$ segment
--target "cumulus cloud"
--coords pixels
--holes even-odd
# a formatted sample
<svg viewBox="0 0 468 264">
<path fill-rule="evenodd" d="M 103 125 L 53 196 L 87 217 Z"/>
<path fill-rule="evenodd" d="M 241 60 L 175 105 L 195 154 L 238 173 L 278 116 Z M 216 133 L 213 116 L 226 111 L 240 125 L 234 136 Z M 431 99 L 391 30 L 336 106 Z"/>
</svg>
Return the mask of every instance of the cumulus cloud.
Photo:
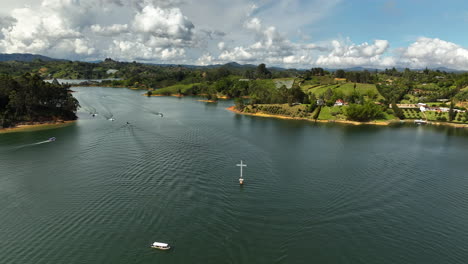
<svg viewBox="0 0 468 264">
<path fill-rule="evenodd" d="M 131 59 L 138 58 L 167 60 L 185 56 L 185 48 L 194 45 L 194 25 L 175 5 L 182 2 L 177 0 L 139 0 L 135 1 L 105 0 L 96 1 L 90 0 L 42 0 L 39 7 L 33 8 L 28 6 L 11 10 L 9 17 L 1 17 L 0 22 L 0 52 L 12 53 L 17 52 L 41 53 L 45 55 L 70 58 L 81 58 L 106 57 L 113 54 L 118 59 Z M 103 10 L 112 20 L 107 21 L 101 19 L 100 10 L 105 5 L 115 7 Z M 216 31 L 210 34 L 216 35 L 221 33 Z M 128 50 L 130 46 L 136 50 Z M 119 50 L 123 53 L 115 52 Z"/>
<path fill-rule="evenodd" d="M 224 62 L 234 61 L 254 63 L 255 62 L 259 63 L 263 62 L 275 65 L 288 65 L 292 66 L 312 63 L 312 58 L 309 51 L 315 47 L 297 44 L 292 42 L 286 38 L 273 26 L 264 26 L 259 18 L 253 17 L 255 18 L 249 18 L 244 24 L 244 28 L 253 34 L 254 38 L 254 42 L 252 44 L 245 46 L 239 46 L 232 48 L 228 48 L 224 42 L 219 43 L 218 47 L 222 52 L 217 59 Z"/>
<path fill-rule="evenodd" d="M 225 42 L 219 42 L 217 45 L 218 49 L 222 51 L 225 50 L 226 46 Z"/>
<path fill-rule="evenodd" d="M 352 67 L 356 66 L 373 67 L 387 67 L 395 65 L 395 60 L 391 57 L 382 56 L 389 48 L 389 42 L 386 40 L 376 40 L 371 44 L 366 42 L 358 45 L 352 43 L 349 44 L 335 40 L 332 43 L 332 51 L 328 54 L 319 56 L 316 62 L 317 65 L 327 67 Z"/>
<path fill-rule="evenodd" d="M 105 36 L 113 36 L 129 32 L 129 28 L 127 24 L 114 24 L 110 26 L 102 26 L 98 24 L 96 24 L 91 26 L 91 31 L 94 33 L 98 35 Z"/>
<path fill-rule="evenodd" d="M 277 66 L 307 68 L 318 66 L 330 68 L 344 68 L 358 66 L 383 68 L 395 66 L 416 68 L 445 66 L 456 69 L 468 69 L 468 49 L 454 43 L 435 38 L 420 38 L 409 46 L 391 50 L 389 41 L 383 40 L 355 44 L 350 40 L 328 40 L 314 41 L 311 32 L 312 25 L 328 15 L 343 0 L 311 0 L 307 1 L 285 0 L 217 0 L 41 0 L 19 0 L 15 8 L 11 1 L 4 5 L 0 19 L 0 52 L 11 53 L 37 53 L 60 58 L 93 60 L 109 57 L 119 60 L 142 60 L 150 62 L 185 63 L 204 65 L 236 61 L 242 63 L 265 63 Z"/>
<path fill-rule="evenodd" d="M 171 38 L 185 40 L 192 40 L 194 25 L 184 16 L 179 8 L 173 8 L 165 9 L 151 5 L 148 5 L 141 10 L 143 11 L 136 13 L 133 23 L 134 29 L 138 32 L 145 33 L 149 33 L 157 37 L 166 38 Z"/>
<path fill-rule="evenodd" d="M 82 54 L 83 49 L 75 47 L 81 46 L 82 43 L 87 42 L 81 33 L 81 28 L 87 23 L 81 15 L 87 11 L 87 6 L 82 6 L 79 2 L 74 1 L 44 0 L 38 10 L 33 9 L 28 7 L 15 9 L 10 13 L 13 20 L 10 20 L 10 25 L 2 25 L 1 30 L 3 37 L 0 41 L 0 49 L 6 52 L 30 52 L 35 53 L 42 52 L 56 48 L 70 47 L 70 52 L 75 52 L 75 54 Z M 71 46 L 70 42 L 79 43 Z M 70 15 L 66 13 L 72 11 Z"/>
<path fill-rule="evenodd" d="M 139 42 L 123 40 L 115 40 L 113 44 L 107 52 L 113 57 L 119 57 L 126 60 L 153 60 L 157 59 L 162 60 L 176 60 L 184 57 L 185 53 L 185 49 L 181 48 L 170 48 L 152 47 Z"/>
<path fill-rule="evenodd" d="M 205 66 L 207 65 L 211 65 L 215 63 L 215 59 L 210 53 L 206 53 L 202 55 L 202 56 L 197 59 L 196 64 L 197 65 Z"/>
<path fill-rule="evenodd" d="M 445 41 L 437 38 L 428 38 L 422 37 L 408 47 L 400 50 L 401 54 L 401 63 L 414 68 L 433 67 L 448 67 L 450 68 L 468 70 L 468 49 L 462 47 L 454 43 Z"/>
</svg>

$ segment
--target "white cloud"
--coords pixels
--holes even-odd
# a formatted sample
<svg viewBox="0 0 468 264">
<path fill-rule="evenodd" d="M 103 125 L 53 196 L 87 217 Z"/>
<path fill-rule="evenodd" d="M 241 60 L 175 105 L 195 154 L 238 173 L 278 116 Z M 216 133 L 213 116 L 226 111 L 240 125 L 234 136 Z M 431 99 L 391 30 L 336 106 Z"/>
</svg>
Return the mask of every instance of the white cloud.
<svg viewBox="0 0 468 264">
<path fill-rule="evenodd" d="M 185 55 L 185 49 L 181 48 L 176 48 L 170 47 L 166 48 L 158 47 L 153 47 L 149 46 L 137 41 L 115 40 L 112 46 L 108 49 L 107 53 L 110 57 L 123 59 L 126 60 L 141 60 L 148 61 L 161 60 L 165 61 L 170 60 L 178 60 L 182 59 Z"/>
<path fill-rule="evenodd" d="M 211 54 L 207 53 L 206 53 L 201 56 L 201 57 L 197 59 L 196 64 L 197 65 L 203 65 L 201 66 L 211 65 L 215 63 L 215 59 L 214 58 Z"/>
<path fill-rule="evenodd" d="M 243 63 L 266 63 L 271 66 L 308 68 L 318 66 L 330 68 L 344 68 L 358 66 L 382 68 L 396 66 L 418 68 L 443 66 L 456 69 L 468 69 L 468 49 L 454 43 L 435 38 L 421 38 L 407 47 L 391 50 L 389 40 L 376 40 L 370 43 L 355 44 L 349 40 L 314 41 L 314 29 L 320 20 L 330 15 L 343 0 L 216 0 L 17 0 L 3 4 L 0 8 L 0 53 L 26 52 L 70 59 L 99 59 L 110 57 L 119 60 L 142 60 L 150 62 L 177 63 L 181 62 L 202 65 L 224 63 L 232 61 Z"/>
<path fill-rule="evenodd" d="M 468 49 L 462 47 L 454 43 L 445 41 L 437 38 L 428 38 L 422 37 L 408 47 L 400 50 L 401 54 L 401 63 L 414 68 L 433 67 L 448 67 L 450 68 L 468 70 Z"/>
<path fill-rule="evenodd" d="M 75 41 L 84 38 L 81 32 L 82 22 L 81 14 L 86 11 L 86 7 L 80 5 L 77 1 L 70 1 L 44 0 L 38 11 L 29 7 L 15 9 L 10 13 L 14 21 L 7 26 L 2 26 L 1 30 L 3 37 L 0 41 L 0 50 L 11 53 L 14 52 L 30 52 L 35 53 L 47 51 L 59 47 L 69 47 L 71 52 L 77 54 L 82 54 L 84 50 L 76 47 L 82 47 L 83 41 Z M 70 10 L 75 10 L 70 14 L 65 13 Z M 77 43 L 76 45 L 70 45 L 71 41 Z"/>
<path fill-rule="evenodd" d="M 227 50 L 220 54 L 219 59 L 226 62 L 240 61 L 241 62 L 248 62 L 255 61 L 257 57 L 254 57 L 254 54 L 248 51 L 243 47 L 235 47 L 235 48 L 231 50 Z"/>
<path fill-rule="evenodd" d="M 96 24 L 91 26 L 91 30 L 92 32 L 102 36 L 113 36 L 129 32 L 129 28 L 127 24 L 114 24 L 110 26 L 102 26 L 98 24 Z"/>
<path fill-rule="evenodd" d="M 219 50 L 224 51 L 226 49 L 226 45 L 225 42 L 219 42 L 217 46 Z"/>
<path fill-rule="evenodd" d="M 262 26 L 260 21 L 261 20 L 255 17 L 245 22 L 244 27 L 245 25 L 245 28 L 255 31 L 260 31 L 262 27 Z"/>
<path fill-rule="evenodd" d="M 259 18 L 255 17 L 249 19 L 243 24 L 244 28 L 253 34 L 254 42 L 247 45 L 237 46 L 233 48 L 228 48 L 223 41 L 217 47 L 222 51 L 218 58 L 219 62 L 227 62 L 234 61 L 248 63 L 266 63 L 270 65 L 293 67 L 312 67 L 313 60 L 312 51 L 321 49 L 319 45 L 311 44 L 300 44 L 292 42 L 279 32 L 275 26 L 264 26 L 262 22 Z"/>
<path fill-rule="evenodd" d="M 148 33 L 157 37 L 178 39 L 185 40 L 192 40 L 193 32 L 194 25 L 184 16 L 179 8 L 174 8 L 164 9 L 150 5 L 148 5 L 135 15 L 133 23 L 134 30 L 141 33 Z"/>
<path fill-rule="evenodd" d="M 346 43 L 335 40 L 332 43 L 332 51 L 328 54 L 319 56 L 316 62 L 316 65 L 327 67 L 336 67 L 341 68 L 358 66 L 369 67 L 387 67 L 395 65 L 395 60 L 391 57 L 382 56 L 389 48 L 389 42 L 386 40 L 375 40 L 374 43 L 370 44 L 366 42 L 359 45 L 351 43 L 349 44 L 350 40 Z"/>
</svg>

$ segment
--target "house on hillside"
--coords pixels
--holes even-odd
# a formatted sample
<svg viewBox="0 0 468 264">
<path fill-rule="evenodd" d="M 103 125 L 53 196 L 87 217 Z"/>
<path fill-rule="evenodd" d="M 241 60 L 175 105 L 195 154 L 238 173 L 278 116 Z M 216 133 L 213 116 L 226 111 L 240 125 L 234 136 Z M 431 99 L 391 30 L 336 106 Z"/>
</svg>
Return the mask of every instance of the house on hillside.
<svg viewBox="0 0 468 264">
<path fill-rule="evenodd" d="M 345 103 L 342 99 L 338 99 L 338 101 L 337 99 L 334 105 L 335 106 L 341 106 L 345 105 Z"/>
</svg>

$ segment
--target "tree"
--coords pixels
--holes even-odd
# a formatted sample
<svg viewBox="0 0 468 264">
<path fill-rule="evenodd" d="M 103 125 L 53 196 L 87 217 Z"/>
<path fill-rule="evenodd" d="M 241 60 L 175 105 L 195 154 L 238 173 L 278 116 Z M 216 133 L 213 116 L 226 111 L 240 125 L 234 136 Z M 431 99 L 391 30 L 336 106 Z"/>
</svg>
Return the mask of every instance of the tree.
<svg viewBox="0 0 468 264">
<path fill-rule="evenodd" d="M 392 109 L 395 114 L 395 116 L 402 120 L 405 119 L 405 116 L 403 112 L 397 105 L 395 101 L 390 105 L 392 105 Z"/>
<path fill-rule="evenodd" d="M 316 109 L 318 105 L 317 104 L 317 99 L 313 93 L 309 98 L 310 102 L 310 104 L 307 110 L 308 110 L 309 113 L 313 113 L 315 109 Z"/>
<path fill-rule="evenodd" d="M 79 106 L 78 102 L 69 91 L 69 86 L 61 85 L 57 83 L 44 83 L 38 75 L 23 74 L 22 76 L 14 78 L 7 76 L 0 76 L 0 115 L 2 126 L 5 127 L 13 125 L 20 122 L 29 121 L 49 121 L 58 119 L 67 120 L 72 120 L 76 119 L 76 111 Z"/>
<path fill-rule="evenodd" d="M 242 98 L 238 97 L 239 98 L 235 98 L 234 103 L 235 101 L 235 109 L 240 110 L 238 111 L 243 111 L 243 110 L 245 107 L 244 100 Z"/>
<path fill-rule="evenodd" d="M 320 114 L 322 107 L 320 104 L 317 109 L 315 111 L 315 113 L 314 113 L 312 118 L 316 121 L 318 118 Z"/>
<path fill-rule="evenodd" d="M 362 105 L 356 104 L 350 104 L 347 108 L 346 113 L 348 121 L 349 120 L 364 122 L 365 122 L 377 119 L 382 117 L 383 113 L 381 107 L 373 103 L 368 101 Z"/>
<path fill-rule="evenodd" d="M 455 119 L 456 113 L 454 110 L 454 101 L 452 100 L 450 105 L 449 112 L 449 122 L 451 122 Z"/>
<path fill-rule="evenodd" d="M 263 79 L 268 79 L 272 77 L 272 76 L 271 72 L 267 69 L 265 64 L 263 63 L 259 65 L 258 64 L 255 74 L 256 78 Z"/>
<path fill-rule="evenodd" d="M 340 69 L 335 72 L 335 77 L 338 78 L 345 78 L 346 74 L 344 70 Z"/>
</svg>

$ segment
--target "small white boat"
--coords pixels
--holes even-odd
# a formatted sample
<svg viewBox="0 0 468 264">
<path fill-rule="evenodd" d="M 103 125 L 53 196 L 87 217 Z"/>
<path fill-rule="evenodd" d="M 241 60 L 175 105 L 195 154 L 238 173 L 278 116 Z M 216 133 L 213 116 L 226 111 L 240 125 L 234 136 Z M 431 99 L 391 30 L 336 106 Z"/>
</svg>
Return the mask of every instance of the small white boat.
<svg viewBox="0 0 468 264">
<path fill-rule="evenodd" d="M 50 142 L 56 141 L 56 138 L 54 137 L 52 137 L 47 140 Z"/>
<path fill-rule="evenodd" d="M 417 124 L 427 124 L 427 121 L 426 120 L 418 119 L 420 120 L 415 120 L 414 123 Z"/>
<path fill-rule="evenodd" d="M 167 243 L 155 242 L 150 246 L 153 248 L 154 248 L 162 250 L 169 250 L 170 248 L 170 247 Z"/>
</svg>

